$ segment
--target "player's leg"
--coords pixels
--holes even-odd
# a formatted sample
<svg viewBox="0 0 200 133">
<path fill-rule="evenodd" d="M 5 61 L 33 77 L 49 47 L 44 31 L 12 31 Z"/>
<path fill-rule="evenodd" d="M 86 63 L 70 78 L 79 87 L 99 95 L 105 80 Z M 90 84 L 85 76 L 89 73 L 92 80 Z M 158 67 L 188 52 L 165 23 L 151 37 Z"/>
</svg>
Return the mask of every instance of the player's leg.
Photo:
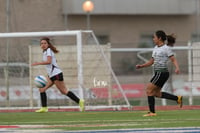
<svg viewBox="0 0 200 133">
<path fill-rule="evenodd" d="M 158 80 L 152 80 L 153 83 L 159 87 L 161 87 L 156 90 L 157 91 L 155 96 L 161 98 L 169 99 L 172 100 L 177 101 L 177 102 L 180 106 L 181 108 L 182 106 L 182 96 L 176 96 L 172 94 L 170 94 L 166 92 L 161 92 L 161 89 L 168 79 L 169 77 L 169 72 L 158 72 L 155 74 L 159 77 Z"/>
<path fill-rule="evenodd" d="M 158 91 L 157 89 L 157 93 L 156 96 L 160 98 L 163 98 L 171 100 L 177 101 L 177 102 L 180 106 L 181 108 L 182 106 L 182 96 L 176 96 L 172 94 L 170 94 L 166 92 L 161 92 L 161 89 L 159 89 Z M 156 82 L 154 83 L 161 88 L 162 88 L 168 79 L 169 77 L 169 72 L 161 72 L 159 78 L 160 79 Z"/>
<path fill-rule="evenodd" d="M 67 90 L 67 89 L 63 81 L 56 80 L 55 82 L 54 80 L 54 82 L 56 86 L 62 94 L 67 96 L 77 103 L 79 103 L 79 99 L 80 100 L 73 92 Z"/>
<path fill-rule="evenodd" d="M 39 88 L 40 92 L 40 95 L 42 108 L 39 108 L 41 109 L 34 111 L 38 113 L 43 113 L 48 112 L 47 103 L 47 96 L 45 91 L 43 90 L 45 89 Z M 47 79 L 48 81 L 46 86 L 44 87 L 47 88 L 48 88 L 52 86 L 53 84 L 53 83 L 48 77 Z"/>
<path fill-rule="evenodd" d="M 54 82 L 56 86 L 60 91 L 61 93 L 67 96 L 77 103 L 78 103 L 80 107 L 80 111 L 84 111 L 84 100 L 83 99 L 79 99 L 73 92 L 67 90 L 66 86 L 65 85 L 64 81 L 55 80 Z"/>
<path fill-rule="evenodd" d="M 148 114 L 143 115 L 144 117 L 149 116 L 156 116 L 155 109 L 155 97 L 154 96 L 155 92 L 155 88 L 158 86 L 153 85 L 155 84 L 149 83 L 147 86 L 146 91 L 148 102 L 149 107 L 149 111 Z"/>
<path fill-rule="evenodd" d="M 176 101 L 179 105 L 181 108 L 182 106 L 182 96 L 177 96 L 166 92 L 162 92 L 161 94 L 161 98 L 163 98 Z"/>
<path fill-rule="evenodd" d="M 181 108 L 182 106 L 182 96 L 176 96 L 172 94 L 165 92 L 161 92 L 161 89 L 164 85 L 168 79 L 169 77 L 169 72 L 160 72 L 162 73 L 158 73 L 156 74 L 160 76 L 159 77 L 158 80 L 154 80 L 155 82 L 153 83 L 159 87 L 160 88 L 156 89 L 156 95 L 154 96 L 161 98 L 163 98 L 171 100 L 177 101 L 177 102 L 180 106 Z"/>
<path fill-rule="evenodd" d="M 155 99 L 154 95 L 155 96 L 161 95 L 160 92 L 161 89 L 164 84 L 167 80 L 169 76 L 169 73 L 167 72 L 155 72 L 154 75 L 150 81 L 150 82 L 147 87 L 146 91 L 148 98 L 148 102 L 150 111 L 151 112 L 143 116 L 153 116 L 157 115 L 155 113 Z"/>
</svg>

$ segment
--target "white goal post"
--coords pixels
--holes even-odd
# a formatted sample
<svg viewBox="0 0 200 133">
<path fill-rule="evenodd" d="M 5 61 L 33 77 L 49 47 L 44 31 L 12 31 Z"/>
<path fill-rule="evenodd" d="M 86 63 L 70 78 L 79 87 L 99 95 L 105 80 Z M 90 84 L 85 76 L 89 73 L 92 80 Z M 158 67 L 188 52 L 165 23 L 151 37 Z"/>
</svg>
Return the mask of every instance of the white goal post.
<svg viewBox="0 0 200 133">
<path fill-rule="evenodd" d="M 109 61 L 104 53 L 104 50 L 100 45 L 96 37 L 93 32 L 94 31 L 86 31 L 76 30 L 74 31 L 56 31 L 38 32 L 24 32 L 6 33 L 0 33 L 0 38 L 17 38 L 36 37 L 42 37 L 46 36 L 50 37 L 55 36 L 73 36 L 76 38 L 76 42 L 77 46 L 76 45 L 77 51 L 77 74 L 78 84 L 79 96 L 80 98 L 84 98 L 84 92 L 83 87 L 84 89 L 83 74 L 83 62 L 82 58 L 83 58 L 82 52 L 83 48 L 82 41 L 83 41 L 82 36 L 83 33 L 85 33 L 89 34 L 89 37 L 91 37 L 96 46 L 105 62 L 109 70 L 109 72 L 112 77 L 124 100 L 124 105 L 121 106 L 125 107 L 124 106 L 129 108 L 130 106 L 130 104 L 114 72 L 112 69 L 111 65 L 110 60 Z M 29 78 L 31 86 L 30 93 L 31 98 L 30 99 L 30 107 L 33 107 L 33 95 L 32 86 L 33 88 L 32 81 L 34 79 L 30 78 Z M 111 104 L 108 105 L 108 106 L 116 108 L 117 107 L 117 108 L 122 105 L 116 105 L 116 106 Z M 29 69 L 30 67 L 31 68 L 30 64 L 32 63 L 30 61 L 29 64 Z M 92 106 L 90 107 L 88 107 L 88 109 L 94 108 Z M 104 104 L 103 106 L 98 106 L 104 108 Z M 32 73 L 30 69 L 30 74 Z M 32 75 L 29 76 L 32 77 Z M 105 108 L 107 106 L 106 104 Z M 86 104 L 87 106 L 87 101 Z M 31 52 L 30 50 L 29 52 Z M 30 54 L 29 56 L 31 56 Z M 87 109 L 87 107 L 85 108 Z"/>
</svg>

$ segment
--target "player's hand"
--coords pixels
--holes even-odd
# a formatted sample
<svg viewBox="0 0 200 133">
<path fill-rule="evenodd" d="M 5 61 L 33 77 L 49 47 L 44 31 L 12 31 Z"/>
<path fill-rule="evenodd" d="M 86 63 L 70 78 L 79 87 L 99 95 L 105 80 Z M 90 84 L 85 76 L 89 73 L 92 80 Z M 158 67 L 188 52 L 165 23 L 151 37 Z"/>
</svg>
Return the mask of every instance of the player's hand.
<svg viewBox="0 0 200 133">
<path fill-rule="evenodd" d="M 175 73 L 178 74 L 180 73 L 180 70 L 179 69 L 175 69 Z"/>
<path fill-rule="evenodd" d="M 38 65 L 38 62 L 34 62 L 36 63 L 32 63 L 31 66 L 35 66 Z"/>
<path fill-rule="evenodd" d="M 139 69 L 143 67 L 142 65 L 136 65 L 136 69 Z"/>
</svg>

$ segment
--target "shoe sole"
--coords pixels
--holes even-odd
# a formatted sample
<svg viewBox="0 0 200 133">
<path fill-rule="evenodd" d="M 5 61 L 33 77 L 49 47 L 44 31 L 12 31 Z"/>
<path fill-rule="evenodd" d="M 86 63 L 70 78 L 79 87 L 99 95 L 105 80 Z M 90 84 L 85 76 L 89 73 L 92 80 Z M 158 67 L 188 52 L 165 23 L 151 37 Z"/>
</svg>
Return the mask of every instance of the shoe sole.
<svg viewBox="0 0 200 133">
<path fill-rule="evenodd" d="M 45 113 L 49 111 L 44 111 L 38 112 L 40 111 L 34 111 L 37 113 Z"/>
<path fill-rule="evenodd" d="M 180 100 L 181 102 L 180 101 L 179 105 L 181 109 L 183 105 L 183 97 L 181 96 Z"/>
<path fill-rule="evenodd" d="M 83 101 L 82 99 L 81 104 L 79 103 L 80 110 L 81 112 L 85 111 L 84 99 Z"/>
<path fill-rule="evenodd" d="M 157 114 L 147 114 L 143 115 L 143 117 L 150 117 L 157 116 Z"/>
<path fill-rule="evenodd" d="M 45 113 L 49 111 L 47 110 L 43 110 L 41 111 L 39 110 L 34 111 L 37 113 Z"/>
<path fill-rule="evenodd" d="M 143 115 L 143 117 L 153 117 L 158 115 Z"/>
</svg>

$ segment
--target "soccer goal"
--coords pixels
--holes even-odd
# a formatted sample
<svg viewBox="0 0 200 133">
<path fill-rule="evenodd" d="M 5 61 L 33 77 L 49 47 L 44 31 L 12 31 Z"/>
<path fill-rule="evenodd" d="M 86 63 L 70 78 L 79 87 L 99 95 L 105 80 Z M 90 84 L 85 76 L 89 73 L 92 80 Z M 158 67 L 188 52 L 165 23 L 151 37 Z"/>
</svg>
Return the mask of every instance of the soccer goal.
<svg viewBox="0 0 200 133">
<path fill-rule="evenodd" d="M 111 61 L 110 44 L 99 44 L 99 43 L 95 35 L 92 31 L 51 31 L 47 32 L 30 32 L 8 33 L 0 33 L 0 45 L 5 47 L 7 49 L 3 52 L 7 56 L 1 61 L 4 65 L 3 70 L 5 74 L 0 77 L 3 85 L 1 86 L 0 91 L 5 93 L 5 95 L 1 95 L 0 102 L 4 103 L 5 107 L 30 107 L 32 108 L 40 106 L 40 98 L 38 89 L 34 85 L 34 77 L 38 75 L 46 75 L 45 66 L 38 66 L 32 67 L 30 64 L 36 61 L 42 61 L 42 51 L 40 47 L 40 38 L 45 36 L 51 39 L 52 44 L 56 46 L 59 52 L 56 56 L 58 64 L 63 71 L 66 87 L 85 100 L 86 110 L 104 109 L 109 108 L 116 109 L 129 108 L 130 104 L 123 89 L 122 88 L 111 66 Z M 47 90 L 48 106 L 54 108 L 78 108 L 77 104 L 76 104 L 66 96 L 62 95 L 57 88 L 53 86 Z M 16 62 L 14 63 L 22 74 L 13 75 L 17 73 L 15 67 L 11 67 L 11 63 Z M 6 77 L 4 82 L 3 77 Z"/>
</svg>

